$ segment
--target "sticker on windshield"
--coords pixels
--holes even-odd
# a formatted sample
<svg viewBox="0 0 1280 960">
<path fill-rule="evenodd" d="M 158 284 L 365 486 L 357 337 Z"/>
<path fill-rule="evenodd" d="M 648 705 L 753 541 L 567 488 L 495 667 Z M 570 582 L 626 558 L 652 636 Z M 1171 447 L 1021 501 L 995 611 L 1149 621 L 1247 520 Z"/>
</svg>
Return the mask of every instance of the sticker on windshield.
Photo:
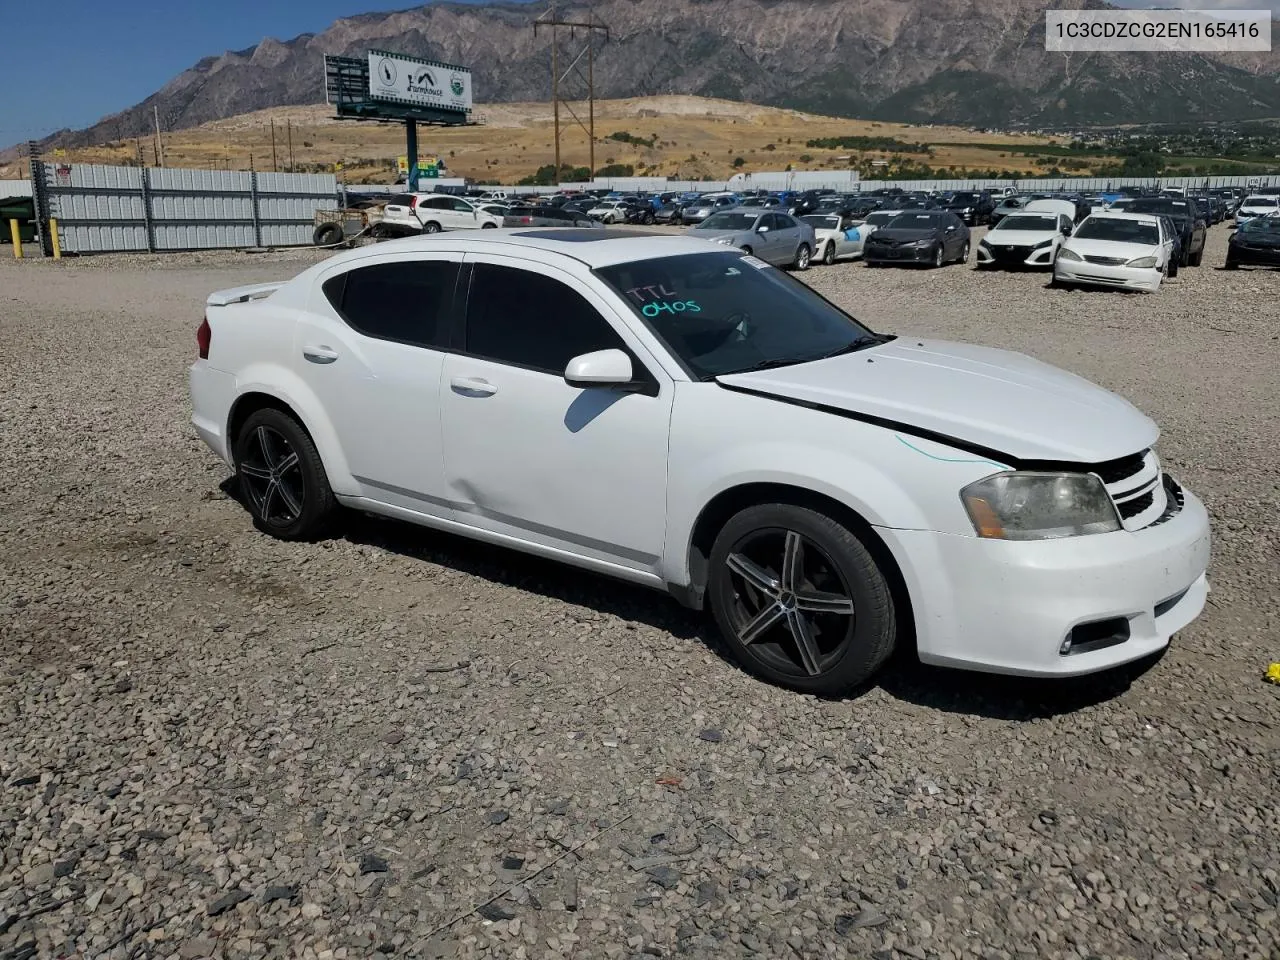
<svg viewBox="0 0 1280 960">
<path fill-rule="evenodd" d="M 770 264 L 753 256 L 748 255 L 741 258 L 742 262 L 749 264 L 758 269 L 764 269 L 769 268 Z"/>
</svg>

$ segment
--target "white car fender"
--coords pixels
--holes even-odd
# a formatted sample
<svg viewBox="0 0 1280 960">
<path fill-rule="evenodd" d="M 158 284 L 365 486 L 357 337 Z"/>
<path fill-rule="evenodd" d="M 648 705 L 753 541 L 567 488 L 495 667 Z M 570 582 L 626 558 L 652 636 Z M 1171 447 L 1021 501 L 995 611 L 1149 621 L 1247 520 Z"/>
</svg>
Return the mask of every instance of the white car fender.
<svg viewBox="0 0 1280 960">
<path fill-rule="evenodd" d="M 353 478 L 336 434 L 317 397 L 301 378 L 286 366 L 270 362 L 252 362 L 236 380 L 237 402 L 248 393 L 261 393 L 271 396 L 288 405 L 310 435 L 322 460 L 328 480 L 335 494 L 355 496 L 359 494 L 359 486 Z"/>
</svg>

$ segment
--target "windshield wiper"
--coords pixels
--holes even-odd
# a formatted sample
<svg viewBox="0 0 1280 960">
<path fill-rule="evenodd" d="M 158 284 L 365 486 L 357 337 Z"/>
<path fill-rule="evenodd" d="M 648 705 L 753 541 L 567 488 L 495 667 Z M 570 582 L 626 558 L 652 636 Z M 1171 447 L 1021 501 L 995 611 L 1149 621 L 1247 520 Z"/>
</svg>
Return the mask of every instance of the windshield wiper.
<svg viewBox="0 0 1280 960">
<path fill-rule="evenodd" d="M 777 358 L 768 359 L 723 375 L 732 375 L 753 372 L 758 372 L 775 368 L 819 361 L 850 353 L 896 339 L 895 335 L 873 334 L 858 339 L 834 349 L 814 356 Z M 716 375 L 711 375 L 704 379 L 714 379 Z"/>
</svg>

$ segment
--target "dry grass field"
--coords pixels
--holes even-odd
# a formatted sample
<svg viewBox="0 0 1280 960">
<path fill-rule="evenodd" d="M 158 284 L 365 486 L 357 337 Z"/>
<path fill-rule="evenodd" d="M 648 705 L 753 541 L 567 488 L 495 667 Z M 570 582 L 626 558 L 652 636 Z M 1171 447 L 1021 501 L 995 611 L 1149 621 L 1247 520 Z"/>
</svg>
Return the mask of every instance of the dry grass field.
<svg viewBox="0 0 1280 960">
<path fill-rule="evenodd" d="M 932 167 L 1002 168 L 1030 173 L 1038 170 L 1031 157 L 991 149 L 981 144 L 1005 144 L 1021 147 L 1053 141 L 1026 135 L 1000 135 L 950 127 L 924 127 L 813 115 L 798 111 L 690 96 L 661 96 L 596 102 L 596 169 L 611 162 L 634 165 L 636 174 L 722 179 L 738 170 L 823 169 L 848 168 L 851 151 L 806 147 L 807 140 L 841 136 L 893 137 L 908 142 L 938 144 L 932 156 L 914 155 Z M 326 105 L 268 109 L 164 135 L 164 165 L 176 167 L 287 170 L 291 159 L 295 169 L 318 170 L 342 162 L 345 176 L 352 182 L 386 182 L 390 163 L 405 151 L 401 126 L 335 120 Z M 552 109 L 550 103 L 509 103 L 478 106 L 479 126 L 421 130 L 420 153 L 443 156 L 451 175 L 512 183 L 554 160 Z M 152 137 L 66 151 L 67 161 L 101 163 L 156 162 Z M 589 165 L 588 135 L 568 114 L 562 114 L 562 162 L 576 166 Z M 652 147 L 608 139 L 617 131 L 654 143 Z M 24 175 L 17 162 L 0 166 L 0 178 Z M 869 151 L 852 155 L 867 160 L 888 155 Z M 572 108 L 586 123 L 587 104 Z"/>
</svg>

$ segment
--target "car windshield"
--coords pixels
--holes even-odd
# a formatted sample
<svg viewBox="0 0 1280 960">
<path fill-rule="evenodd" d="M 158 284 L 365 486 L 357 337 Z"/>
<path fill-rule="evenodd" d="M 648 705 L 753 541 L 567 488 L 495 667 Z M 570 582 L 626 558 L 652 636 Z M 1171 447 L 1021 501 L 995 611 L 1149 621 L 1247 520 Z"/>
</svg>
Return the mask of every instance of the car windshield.
<svg viewBox="0 0 1280 960">
<path fill-rule="evenodd" d="M 1156 224 L 1141 220 L 1111 217 L 1089 217 L 1075 231 L 1075 238 L 1133 243 L 1147 245 L 1159 244 L 1159 234 Z"/>
<path fill-rule="evenodd" d="M 1243 206 L 1250 207 L 1275 207 L 1280 206 L 1280 197 L 1266 196 L 1251 196 L 1244 201 Z"/>
<path fill-rule="evenodd" d="M 937 214 L 921 213 L 923 214 L 903 214 L 896 217 L 887 225 L 888 229 L 927 230 L 937 228 L 943 225 L 944 217 Z"/>
<path fill-rule="evenodd" d="M 1263 233 L 1280 235 L 1280 217 L 1271 216 L 1252 218 L 1240 226 L 1239 231 L 1249 233 Z"/>
<path fill-rule="evenodd" d="M 880 338 L 798 280 L 752 257 L 729 251 L 722 253 L 690 254 L 631 262 L 596 269 L 595 273 L 608 283 L 697 379 L 708 380 L 721 375 L 810 361 L 882 342 Z"/>
<path fill-rule="evenodd" d="M 727 211 L 710 216 L 694 229 L 710 231 L 744 231 L 752 229 L 758 217 L 755 213 Z"/>
<path fill-rule="evenodd" d="M 1057 229 L 1057 219 L 1052 216 L 1039 216 L 1027 214 L 1020 214 L 1006 217 L 999 222 L 997 229 L 1003 231 L 1007 230 L 1014 231 L 1052 231 Z"/>
<path fill-rule="evenodd" d="M 837 216 L 811 215 L 800 217 L 802 221 L 811 225 L 816 229 L 839 229 L 841 219 Z"/>
<path fill-rule="evenodd" d="M 977 201 L 977 196 L 972 193 L 957 193 L 952 196 L 950 203 L 955 204 L 971 204 Z"/>
</svg>

